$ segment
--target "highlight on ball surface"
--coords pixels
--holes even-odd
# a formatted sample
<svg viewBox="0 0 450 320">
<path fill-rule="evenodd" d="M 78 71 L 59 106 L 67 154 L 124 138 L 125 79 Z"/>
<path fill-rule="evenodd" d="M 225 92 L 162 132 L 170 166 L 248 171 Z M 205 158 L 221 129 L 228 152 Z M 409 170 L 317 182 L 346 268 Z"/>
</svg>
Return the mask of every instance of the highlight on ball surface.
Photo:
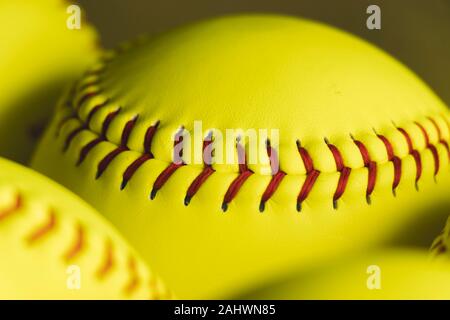
<svg viewBox="0 0 450 320">
<path fill-rule="evenodd" d="M 215 2 L 198 8 L 196 3 L 180 2 L 177 17 L 154 3 L 68 1 L 62 0 L 0 1 L 0 253 L 0 300 L 180 300 L 151 305 L 173 318 L 249 315 L 276 317 L 289 308 L 278 300 L 391 300 L 450 299 L 449 223 L 445 223 L 450 214 L 450 113 L 442 79 L 449 75 L 446 48 L 432 39 L 449 37 L 445 27 L 450 17 L 444 10 L 412 4 L 405 8 L 385 1 L 375 4 L 330 4 L 334 18 L 324 15 L 323 4 L 285 3 L 267 9 L 258 2 L 250 12 L 239 3 L 220 6 Z M 394 29 L 392 17 L 386 10 L 405 23 L 412 17 L 425 23 L 422 31 Z M 413 41 L 406 51 L 399 38 L 417 39 L 434 53 L 431 60 Z M 426 18 L 429 9 L 434 18 Z"/>
</svg>

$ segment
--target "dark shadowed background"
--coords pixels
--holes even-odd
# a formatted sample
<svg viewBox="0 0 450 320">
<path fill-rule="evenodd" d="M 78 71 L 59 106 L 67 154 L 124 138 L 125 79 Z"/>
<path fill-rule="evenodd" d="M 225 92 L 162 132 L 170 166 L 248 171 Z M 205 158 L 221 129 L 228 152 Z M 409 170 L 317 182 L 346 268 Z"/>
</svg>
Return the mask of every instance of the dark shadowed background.
<svg viewBox="0 0 450 320">
<path fill-rule="evenodd" d="M 359 0 L 190 0 L 80 0 L 78 2 L 86 9 L 88 19 L 100 30 L 104 47 L 114 47 L 117 43 L 143 33 L 158 33 L 179 25 L 196 20 L 225 14 L 251 12 L 280 13 L 304 17 L 321 21 L 343 29 L 360 36 L 377 45 L 396 57 L 411 68 L 431 86 L 446 103 L 450 106 L 450 0 L 381 0 L 375 1 Z M 381 7 L 382 30 L 368 30 L 366 26 L 367 13 L 366 8 L 373 3 Z"/>
</svg>

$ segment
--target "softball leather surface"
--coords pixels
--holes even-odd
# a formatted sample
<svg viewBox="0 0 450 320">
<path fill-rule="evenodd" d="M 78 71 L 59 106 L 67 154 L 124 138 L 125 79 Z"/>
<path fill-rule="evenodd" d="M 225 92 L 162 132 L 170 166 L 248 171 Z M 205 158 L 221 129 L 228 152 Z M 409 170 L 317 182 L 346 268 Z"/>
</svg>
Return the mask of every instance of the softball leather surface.
<svg viewBox="0 0 450 320">
<path fill-rule="evenodd" d="M 429 209 L 430 204 L 448 208 L 450 179 L 449 160 L 449 110 L 424 83 L 404 66 L 372 45 L 336 29 L 310 21 L 287 17 L 266 15 L 251 15 L 219 18 L 187 26 L 150 39 L 141 39 L 107 54 L 63 98 L 32 161 L 32 166 L 74 191 L 106 216 L 167 282 L 180 298 L 227 298 L 271 280 L 284 272 L 311 267 L 322 261 L 386 243 L 412 223 L 443 212 Z M 279 129 L 279 141 L 266 141 L 263 160 L 253 164 L 248 161 L 245 141 L 235 141 L 231 152 L 236 155 L 234 163 L 195 163 L 196 152 L 182 154 L 183 162 L 174 162 L 175 145 L 183 141 L 177 134 L 181 128 L 193 133 L 195 121 L 201 121 L 205 137 L 212 135 L 213 145 L 220 146 L 220 133 L 230 129 Z"/>
</svg>

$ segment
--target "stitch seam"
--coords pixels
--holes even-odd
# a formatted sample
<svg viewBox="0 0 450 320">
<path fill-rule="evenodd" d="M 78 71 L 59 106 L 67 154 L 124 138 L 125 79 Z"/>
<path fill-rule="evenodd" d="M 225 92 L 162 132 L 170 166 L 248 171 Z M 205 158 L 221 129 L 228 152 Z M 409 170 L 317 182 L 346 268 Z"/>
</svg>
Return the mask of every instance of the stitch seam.
<svg viewBox="0 0 450 320">
<path fill-rule="evenodd" d="M 327 141 L 325 141 L 335 161 L 336 169 L 339 173 L 339 177 L 336 189 L 333 195 L 333 207 L 337 209 L 339 200 L 344 194 L 352 169 L 344 165 L 344 161 L 340 151 L 336 146 Z M 306 170 L 306 179 L 297 198 L 297 210 L 301 212 L 301 204 L 306 199 L 321 172 L 314 168 L 312 159 L 304 147 L 297 147 Z M 143 154 L 129 165 L 123 174 L 123 180 L 119 189 L 124 189 L 129 181 L 142 164 L 149 160 L 154 159 L 154 156 L 150 149 L 150 145 L 160 121 L 157 124 L 149 127 L 144 140 L 145 150 Z M 137 117 L 127 122 L 122 132 L 122 143 L 108 154 L 98 163 L 96 179 L 100 178 L 103 173 L 116 156 L 123 152 L 130 150 L 127 144 L 128 137 L 137 119 Z M 368 171 L 368 180 L 366 192 L 366 203 L 371 204 L 370 197 L 375 187 L 378 163 L 371 160 L 367 147 L 360 141 L 353 140 L 361 154 L 364 165 Z M 392 192 L 395 197 L 397 188 L 400 183 L 402 174 L 402 159 L 395 155 L 393 145 L 384 135 L 376 134 L 385 147 L 389 162 L 393 164 L 394 174 L 392 185 Z M 106 133 L 111 122 L 121 109 L 120 108 L 108 114 L 104 121 L 101 135 L 81 148 L 77 165 L 81 164 L 92 149 L 101 142 L 107 141 Z M 223 201 L 222 208 L 223 212 L 227 210 L 229 202 L 237 195 L 236 191 L 240 189 L 244 183 L 252 173 L 246 167 L 243 171 L 240 164 L 239 174 L 229 187 Z M 192 198 L 206 181 L 215 171 L 211 165 L 204 165 L 202 172 L 195 178 L 186 192 L 184 202 L 187 206 Z M 183 162 L 177 163 L 172 162 L 162 171 L 154 182 L 150 197 L 153 200 L 158 192 L 177 169 L 187 164 Z M 422 166 L 420 152 L 413 148 L 411 136 L 402 128 L 397 128 L 405 138 L 408 148 L 408 154 L 412 156 L 416 165 L 415 186 L 418 190 L 418 183 L 422 175 Z M 266 203 L 276 191 L 279 185 L 287 174 L 281 171 L 274 173 L 262 196 L 260 204 L 260 212 L 264 211 Z M 434 162 L 434 177 L 438 174 L 440 167 L 440 160 L 436 146 L 430 142 L 428 134 L 423 126 L 416 122 L 415 123 L 421 130 L 426 142 L 426 147 L 432 154 Z M 87 125 L 83 125 L 68 133 L 63 150 L 67 150 L 74 137 L 84 130 L 89 130 Z M 447 151 L 449 158 L 448 143 L 440 137 L 439 143 L 443 145 Z M 174 144 L 180 148 L 182 153 L 182 135 Z M 273 157 L 268 152 L 269 158 Z M 174 147 L 174 153 L 178 151 Z"/>
<path fill-rule="evenodd" d="M 94 114 L 108 102 L 110 98 L 106 98 L 104 103 L 98 104 L 92 108 L 85 122 L 79 117 L 78 112 L 82 105 L 96 95 L 102 93 L 101 88 L 91 89 L 90 85 L 100 83 L 92 80 L 80 86 L 78 90 L 81 96 L 71 117 L 62 120 L 58 127 L 58 133 L 68 119 L 76 118 L 81 122 L 81 126 L 71 132 L 67 135 L 63 151 L 67 150 L 74 137 L 84 130 L 90 130 L 90 122 Z M 297 211 L 301 212 L 302 204 L 310 193 L 321 172 L 314 168 L 313 162 L 311 157 L 305 148 L 301 147 L 297 141 L 297 148 L 306 170 L 306 178 L 297 197 Z M 352 169 L 345 165 L 341 152 L 336 146 L 325 140 L 334 160 L 339 177 L 333 197 L 333 207 L 337 209 L 339 200 L 345 192 Z M 154 158 L 150 148 L 152 140 L 160 123 L 159 119 L 156 124 L 149 127 L 144 138 L 144 153 L 126 168 L 120 188 L 122 191 L 126 186 L 128 182 L 143 163 Z M 360 141 L 352 138 L 361 154 L 364 165 L 368 172 L 368 180 L 366 190 L 366 203 L 371 204 L 371 195 L 376 185 L 377 169 L 380 164 L 372 160 L 366 146 Z M 138 115 L 128 122 L 122 132 L 122 141 L 114 150 L 102 159 L 98 165 L 96 179 L 98 179 L 117 155 L 130 150 L 127 146 L 127 139 L 137 119 Z M 248 169 L 247 165 L 239 162 L 239 173 L 229 186 L 222 202 L 222 211 L 227 211 L 229 203 L 233 200 L 246 181 L 254 172 Z M 384 145 L 387 153 L 388 161 L 392 163 L 394 174 L 392 184 L 392 194 L 396 196 L 396 190 L 401 181 L 402 171 L 402 159 L 395 155 L 394 148 L 391 142 L 384 135 L 374 132 Z M 90 151 L 101 142 L 106 141 L 113 143 L 107 139 L 106 135 L 109 125 L 121 110 L 120 108 L 115 111 L 109 113 L 106 117 L 99 137 L 86 144 L 80 151 L 77 165 L 81 164 Z M 212 165 L 204 165 L 204 169 L 192 182 L 187 191 L 183 203 L 188 206 L 193 196 L 197 193 L 200 188 L 215 171 Z M 172 162 L 159 174 L 154 183 L 150 195 L 151 201 L 155 198 L 157 193 L 175 172 L 178 168 L 187 164 L 182 161 L 178 163 Z M 266 202 L 271 198 L 287 174 L 283 171 L 274 172 L 261 198 L 259 209 L 264 212 Z M 404 129 L 396 127 L 406 139 L 409 155 L 413 156 L 416 166 L 415 186 L 418 190 L 418 183 L 422 175 L 422 164 L 420 151 L 413 148 L 411 136 Z M 422 125 L 415 120 L 414 124 L 418 126 L 424 137 L 427 149 L 431 152 L 434 160 L 434 178 L 440 169 L 440 161 L 436 146 L 430 142 L 428 133 Z M 446 148 L 450 160 L 449 143 L 443 139 L 441 130 L 433 118 L 427 117 L 433 125 L 439 137 L 439 142 Z M 102 67 L 97 69 L 93 74 L 99 77 L 107 70 L 106 63 L 114 59 L 114 54 Z M 174 145 L 174 155 L 183 150 L 176 150 L 177 146 L 182 145 L 182 135 Z M 125 51 L 121 49 L 116 51 L 116 55 Z M 236 146 L 239 157 L 239 142 Z M 448 122 L 444 116 L 447 125 L 450 129 Z M 87 91 L 81 92 L 80 88 Z"/>
<path fill-rule="evenodd" d="M 57 216 L 56 212 L 53 208 L 49 207 L 47 211 L 47 216 L 44 222 L 39 224 L 31 229 L 24 239 L 29 246 L 36 246 L 38 242 L 50 234 L 50 233 L 57 225 Z M 64 260 L 67 264 L 78 256 L 86 246 L 85 228 L 78 222 L 75 229 L 76 235 L 73 243 L 63 255 Z M 111 239 L 106 239 L 104 247 L 104 260 L 99 266 L 95 273 L 98 280 L 103 280 L 112 270 L 116 265 L 114 257 L 114 249 Z M 127 271 L 129 275 L 128 281 L 123 288 L 123 293 L 129 296 L 139 287 L 141 280 L 137 268 L 137 263 L 133 256 L 129 256 L 127 264 Z M 24 196 L 18 191 L 13 200 L 12 204 L 5 208 L 0 208 L 0 223 L 18 213 L 24 206 Z M 151 284 L 157 280 L 151 275 L 149 275 L 150 279 L 148 286 L 149 291 L 151 296 L 160 297 L 157 286 Z M 170 292 L 166 293 L 169 297 Z"/>
</svg>

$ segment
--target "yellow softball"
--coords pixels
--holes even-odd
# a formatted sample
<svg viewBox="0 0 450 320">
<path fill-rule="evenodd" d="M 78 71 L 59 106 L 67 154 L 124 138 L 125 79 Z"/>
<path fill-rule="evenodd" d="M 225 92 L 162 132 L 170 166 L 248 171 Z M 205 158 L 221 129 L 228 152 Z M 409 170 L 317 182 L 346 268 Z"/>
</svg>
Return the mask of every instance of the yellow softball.
<svg viewBox="0 0 450 320">
<path fill-rule="evenodd" d="M 123 239 L 118 232 L 93 209 L 80 199 L 52 181 L 29 169 L 0 158 L 0 260 L 0 299 L 166 299 L 170 297 L 169 292 L 157 277 L 148 269 L 146 265 L 136 253 Z"/>
<path fill-rule="evenodd" d="M 278 279 L 269 285 L 264 285 L 245 294 L 240 298 L 263 299 L 450 299 L 450 257 L 448 252 L 450 225 L 449 220 L 443 230 L 434 241 L 431 247 L 431 254 L 423 250 L 411 249 L 393 249 L 367 253 L 357 256 L 346 256 L 326 265 L 304 272 L 280 275 Z"/>
<path fill-rule="evenodd" d="M 336 261 L 331 264 L 293 276 L 281 275 L 277 282 L 273 283 L 269 286 L 261 287 L 245 295 L 245 298 L 258 299 L 387 299 L 450 299 L 450 261 L 432 261 L 426 251 L 407 249 L 393 249 L 379 251 L 369 254 Z"/>
<path fill-rule="evenodd" d="M 449 112 L 444 104 L 409 70 L 389 56 L 371 45 L 339 30 L 307 20 L 271 15 L 251 15 L 219 18 L 190 25 L 151 39 L 143 39 L 105 56 L 62 100 L 32 162 L 33 167 L 58 181 L 84 198 L 112 221 L 181 298 L 211 298 L 230 297 L 272 279 L 289 270 L 300 270 L 351 251 L 356 251 L 384 243 L 408 224 L 441 212 L 424 210 L 435 204 L 449 207 L 448 189 L 450 185 L 449 154 Z"/>
<path fill-rule="evenodd" d="M 0 155 L 22 162 L 28 161 L 38 136 L 49 118 L 62 88 L 81 75 L 87 66 L 93 63 L 98 56 L 97 37 L 95 30 L 83 19 L 84 11 L 80 17 L 80 29 L 69 29 L 71 16 L 75 14 L 71 9 L 70 2 L 61 0 L 24 0 L 8 1 L 0 1 L 0 86 L 1 90 L 0 101 Z"/>
</svg>

